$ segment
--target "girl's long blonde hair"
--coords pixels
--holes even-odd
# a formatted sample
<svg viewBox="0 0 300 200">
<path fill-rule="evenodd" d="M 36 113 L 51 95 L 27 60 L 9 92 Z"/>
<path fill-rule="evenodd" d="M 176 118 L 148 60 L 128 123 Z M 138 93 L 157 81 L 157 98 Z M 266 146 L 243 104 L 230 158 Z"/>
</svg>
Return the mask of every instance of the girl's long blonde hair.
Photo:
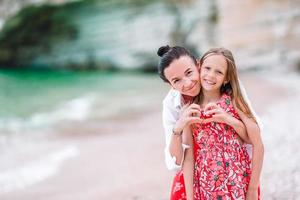
<svg viewBox="0 0 300 200">
<path fill-rule="evenodd" d="M 225 58 L 227 63 L 227 67 L 226 80 L 229 80 L 228 81 L 224 86 L 223 84 L 220 90 L 221 94 L 226 93 L 231 96 L 238 109 L 239 109 L 243 112 L 250 118 L 251 118 L 257 123 L 256 119 L 251 111 L 249 106 L 245 100 L 242 94 L 239 82 L 238 80 L 237 71 L 236 65 L 234 60 L 233 55 L 230 50 L 223 48 L 212 48 L 203 55 L 200 60 L 200 65 L 201 67 L 203 63 L 206 58 L 213 55 L 221 55 Z"/>
</svg>

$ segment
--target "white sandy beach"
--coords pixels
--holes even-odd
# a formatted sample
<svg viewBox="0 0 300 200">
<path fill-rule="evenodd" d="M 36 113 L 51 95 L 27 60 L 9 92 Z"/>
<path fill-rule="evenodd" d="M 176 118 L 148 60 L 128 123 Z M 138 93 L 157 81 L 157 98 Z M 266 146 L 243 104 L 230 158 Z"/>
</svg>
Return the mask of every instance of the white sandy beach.
<svg viewBox="0 0 300 200">
<path fill-rule="evenodd" d="M 55 134 L 47 138 L 48 148 L 41 149 L 49 153 L 46 161 L 41 158 L 37 160 L 39 164 L 47 167 L 48 173 L 47 177 L 38 177 L 39 171 L 29 167 L 30 163 L 24 159 L 23 173 L 10 178 L 4 179 L 4 172 L 0 171 L 0 200 L 15 200 L 19 199 L 28 200 L 36 199 L 51 200 L 148 200 L 168 200 L 173 172 L 168 172 L 164 164 L 163 150 L 164 146 L 164 138 L 161 120 L 161 105 L 157 104 L 149 111 L 132 116 L 128 119 L 120 119 L 108 121 L 106 126 L 100 129 L 94 124 L 78 124 L 74 129 L 70 129 L 63 134 Z M 299 76 L 289 75 L 282 77 L 278 75 L 258 74 L 242 74 L 241 77 L 254 107 L 264 123 L 263 139 L 265 146 L 265 158 L 261 183 L 263 199 L 296 199 L 300 194 L 300 152 L 297 147 L 300 140 L 300 126 L 298 118 L 300 97 L 300 89 L 296 88 L 300 81 Z M 32 142 L 37 143 L 42 142 L 38 137 Z M 25 176 L 30 172 L 33 176 Z M 80 133 L 89 130 L 87 134 Z M 164 94 L 160 94 L 162 99 Z M 52 164 L 56 166 L 51 168 Z"/>
</svg>

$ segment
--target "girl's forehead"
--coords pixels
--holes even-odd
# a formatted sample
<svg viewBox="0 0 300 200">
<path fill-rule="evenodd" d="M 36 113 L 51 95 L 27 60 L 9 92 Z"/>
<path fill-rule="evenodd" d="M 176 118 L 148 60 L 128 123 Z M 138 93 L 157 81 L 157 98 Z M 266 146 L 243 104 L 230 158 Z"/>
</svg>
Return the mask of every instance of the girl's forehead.
<svg viewBox="0 0 300 200">
<path fill-rule="evenodd" d="M 224 65 L 223 64 L 227 65 L 226 59 L 223 55 L 217 54 L 211 54 L 213 55 L 209 55 L 203 60 L 203 64 L 216 64 L 220 65 L 220 64 Z"/>
</svg>

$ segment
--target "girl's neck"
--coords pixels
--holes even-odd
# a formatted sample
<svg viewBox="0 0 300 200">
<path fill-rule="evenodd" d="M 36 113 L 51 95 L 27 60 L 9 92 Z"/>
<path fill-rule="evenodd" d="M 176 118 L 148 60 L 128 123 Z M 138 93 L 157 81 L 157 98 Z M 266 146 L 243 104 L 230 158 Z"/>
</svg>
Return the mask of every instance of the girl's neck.
<svg viewBox="0 0 300 200">
<path fill-rule="evenodd" d="M 219 101 L 221 97 L 221 95 L 220 91 L 208 91 L 202 90 L 202 94 L 203 96 L 202 100 L 201 105 L 204 106 L 209 103 L 215 103 Z"/>
</svg>

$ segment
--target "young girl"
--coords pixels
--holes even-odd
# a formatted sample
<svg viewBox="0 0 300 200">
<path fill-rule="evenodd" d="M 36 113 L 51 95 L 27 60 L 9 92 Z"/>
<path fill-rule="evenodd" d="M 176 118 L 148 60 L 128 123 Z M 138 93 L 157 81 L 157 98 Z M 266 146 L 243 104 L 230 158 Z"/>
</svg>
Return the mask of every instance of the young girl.
<svg viewBox="0 0 300 200">
<path fill-rule="evenodd" d="M 194 115 L 200 115 L 200 106 L 196 104 L 189 104 L 196 99 L 200 91 L 200 75 L 196 60 L 187 50 L 182 47 L 175 47 L 163 46 L 158 51 L 158 55 L 162 57 L 158 67 L 159 73 L 161 78 L 173 87 L 163 101 L 163 123 L 165 131 L 166 140 L 165 159 L 168 169 L 178 171 L 174 178 L 170 199 L 174 200 L 179 199 L 186 199 L 186 194 L 184 185 L 182 169 L 181 169 L 184 156 L 185 156 L 184 168 L 188 167 L 188 163 L 193 162 L 193 156 L 189 156 L 192 149 L 187 149 L 188 146 L 182 141 L 189 136 L 183 129 L 191 124 L 201 122 L 200 118 Z M 247 132 L 251 132 L 252 139 L 258 144 L 260 140 L 259 130 L 256 125 L 245 115 L 241 112 L 239 114 L 246 126 Z M 259 182 L 260 166 L 261 160 L 259 156 L 256 156 L 256 164 L 254 168 L 254 155 L 253 157 L 253 172 L 257 170 L 257 178 L 253 180 L 252 176 L 250 181 L 254 180 L 253 188 L 257 190 L 257 186 L 254 185 Z M 241 135 L 241 137 L 245 142 L 249 141 L 247 135 Z M 232 125 L 237 128 L 242 126 L 237 119 L 237 123 Z M 186 184 L 193 184 L 190 178 L 187 178 Z M 187 191 L 187 196 L 191 198 L 192 191 Z M 255 148 L 257 152 L 261 152 L 259 148 Z M 243 94 L 246 100 L 248 100 L 244 92 Z M 257 154 L 254 150 L 253 155 Z M 184 174 L 189 177 L 188 173 Z M 248 189 L 247 195 L 250 194 Z M 255 147 L 254 142 L 253 145 Z"/>
<path fill-rule="evenodd" d="M 203 119 L 203 123 L 193 124 L 192 127 L 194 149 L 194 158 L 195 166 L 184 171 L 184 173 L 190 174 L 194 170 L 194 177 L 189 176 L 190 179 L 194 179 L 194 187 L 193 189 L 186 185 L 186 191 L 194 190 L 194 199 L 247 199 L 259 199 L 257 189 L 252 191 L 249 187 L 254 187 L 250 184 L 251 170 L 250 159 L 245 147 L 238 136 L 245 131 L 245 127 L 234 127 L 235 119 L 240 119 L 239 114 L 247 117 L 255 123 L 256 121 L 248 105 L 242 95 L 237 76 L 237 72 L 234 60 L 232 54 L 229 50 L 222 48 L 210 49 L 206 54 L 204 54 L 200 61 L 201 68 L 200 77 L 202 88 L 198 102 L 201 108 L 200 118 Z M 251 183 L 256 185 L 258 189 L 258 183 Z M 189 136 L 190 144 L 192 138 Z M 254 178 L 256 180 L 256 173 Z"/>
</svg>

